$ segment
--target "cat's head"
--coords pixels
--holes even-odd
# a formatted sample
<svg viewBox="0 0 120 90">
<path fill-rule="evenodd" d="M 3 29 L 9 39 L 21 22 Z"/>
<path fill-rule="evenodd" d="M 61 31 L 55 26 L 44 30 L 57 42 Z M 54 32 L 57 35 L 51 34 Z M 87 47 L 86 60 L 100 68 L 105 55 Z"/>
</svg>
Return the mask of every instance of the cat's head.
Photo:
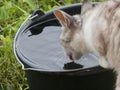
<svg viewBox="0 0 120 90">
<path fill-rule="evenodd" d="M 84 51 L 85 46 L 84 43 L 83 35 L 82 26 L 82 20 L 81 15 L 76 15 L 72 16 L 63 11 L 59 10 L 55 10 L 54 13 L 56 17 L 60 23 L 62 27 L 62 31 L 60 37 L 60 41 L 62 45 L 63 46 L 66 53 L 69 57 L 71 60 L 78 60 L 82 55 Z M 85 7 L 82 12 L 85 13 L 85 11 L 88 9 Z M 84 7 L 84 5 L 82 6 Z M 85 1 L 86 3 L 86 0 Z"/>
</svg>

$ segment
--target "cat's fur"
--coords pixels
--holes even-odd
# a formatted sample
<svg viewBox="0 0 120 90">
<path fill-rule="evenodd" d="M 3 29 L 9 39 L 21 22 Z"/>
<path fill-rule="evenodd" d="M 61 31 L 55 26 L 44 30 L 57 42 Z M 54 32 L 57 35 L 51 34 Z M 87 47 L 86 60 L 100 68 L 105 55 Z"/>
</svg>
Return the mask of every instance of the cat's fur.
<svg viewBox="0 0 120 90">
<path fill-rule="evenodd" d="M 76 15 L 72 16 L 60 10 L 55 10 L 54 13 L 57 18 L 61 24 L 62 26 L 62 32 L 60 38 L 61 44 L 62 44 L 67 55 L 73 60 L 79 59 L 83 54 L 92 53 L 98 56 L 99 56 L 99 61 L 101 66 L 105 68 L 112 68 L 116 71 L 118 75 L 117 74 L 116 90 L 120 90 L 120 1 L 115 0 L 111 0 L 104 2 L 100 3 L 100 4 L 93 7 L 89 1 L 88 0 L 84 0 L 83 3 L 82 8 L 81 15 Z"/>
</svg>

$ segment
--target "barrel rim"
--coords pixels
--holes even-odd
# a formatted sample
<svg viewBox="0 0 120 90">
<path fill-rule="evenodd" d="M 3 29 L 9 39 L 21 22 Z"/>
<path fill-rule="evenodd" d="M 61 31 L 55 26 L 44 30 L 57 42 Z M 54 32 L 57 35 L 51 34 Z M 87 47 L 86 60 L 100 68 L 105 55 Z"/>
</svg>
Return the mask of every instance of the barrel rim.
<svg viewBox="0 0 120 90">
<path fill-rule="evenodd" d="M 32 15 L 28 16 L 24 22 L 22 24 L 18 30 L 15 36 L 13 44 L 14 53 L 17 60 L 22 66 L 22 69 L 26 71 L 27 70 L 40 71 L 40 72 L 49 73 L 65 73 L 63 74 L 68 73 L 77 72 L 81 72 L 84 74 L 82 75 L 87 75 L 100 73 L 103 72 L 108 71 L 108 70 L 103 68 L 98 65 L 99 66 L 95 66 L 88 68 L 81 68 L 68 70 L 58 71 L 49 70 L 51 71 L 43 70 L 43 71 L 37 68 L 31 67 L 30 68 L 26 67 L 25 66 L 23 63 L 25 61 L 19 60 L 21 59 L 17 53 L 16 50 L 16 42 L 20 32 L 21 32 L 21 28 L 27 23 L 25 22 L 29 22 L 28 21 L 31 16 Z M 59 8 L 56 9 L 60 9 L 69 8 L 75 6 L 79 6 L 77 5 L 81 6 L 81 4 L 74 4 L 67 6 L 63 6 Z M 45 13 L 50 14 L 52 13 L 53 15 L 53 11 L 48 11 Z"/>
</svg>

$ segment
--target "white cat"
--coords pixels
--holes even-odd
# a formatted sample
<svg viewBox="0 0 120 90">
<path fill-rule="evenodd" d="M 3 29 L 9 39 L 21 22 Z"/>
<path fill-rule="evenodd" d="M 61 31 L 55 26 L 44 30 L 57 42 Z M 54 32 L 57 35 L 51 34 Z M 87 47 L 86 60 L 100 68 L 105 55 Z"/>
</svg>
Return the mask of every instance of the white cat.
<svg viewBox="0 0 120 90">
<path fill-rule="evenodd" d="M 57 18 L 61 24 L 62 26 L 62 32 L 60 38 L 61 43 L 66 53 L 69 57 L 72 60 L 76 60 L 80 58 L 83 54 L 91 53 L 96 55 L 99 56 L 99 61 L 101 66 L 105 68 L 113 68 L 117 73 L 117 79 L 116 86 L 116 90 L 120 90 L 120 1 L 118 0 L 111 0 L 103 2 L 99 4 L 94 7 L 91 4 L 88 0 L 84 0 L 83 3 L 81 13 L 81 15 L 76 15 L 72 16 L 60 10 L 55 10 L 54 13 Z"/>
</svg>

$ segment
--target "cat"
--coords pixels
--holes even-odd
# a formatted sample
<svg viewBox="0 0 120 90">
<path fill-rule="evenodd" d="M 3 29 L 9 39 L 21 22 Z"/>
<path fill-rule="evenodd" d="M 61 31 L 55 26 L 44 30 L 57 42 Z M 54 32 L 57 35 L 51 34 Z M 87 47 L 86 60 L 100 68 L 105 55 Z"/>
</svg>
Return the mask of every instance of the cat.
<svg viewBox="0 0 120 90">
<path fill-rule="evenodd" d="M 118 0 L 110 0 L 102 2 L 98 4 L 93 7 L 93 6 L 89 0 L 83 0 L 81 11 L 81 14 L 79 15 L 74 15 L 72 16 L 63 11 L 59 10 L 53 10 L 54 14 L 60 23 L 62 27 L 62 31 L 60 37 L 60 41 L 66 53 L 71 60 L 78 60 L 82 55 L 86 54 L 91 53 L 95 55 L 99 56 L 99 63 L 102 67 L 107 68 L 113 69 L 116 71 L 117 75 L 116 87 L 115 90 L 120 90 L 120 1 Z"/>
</svg>

